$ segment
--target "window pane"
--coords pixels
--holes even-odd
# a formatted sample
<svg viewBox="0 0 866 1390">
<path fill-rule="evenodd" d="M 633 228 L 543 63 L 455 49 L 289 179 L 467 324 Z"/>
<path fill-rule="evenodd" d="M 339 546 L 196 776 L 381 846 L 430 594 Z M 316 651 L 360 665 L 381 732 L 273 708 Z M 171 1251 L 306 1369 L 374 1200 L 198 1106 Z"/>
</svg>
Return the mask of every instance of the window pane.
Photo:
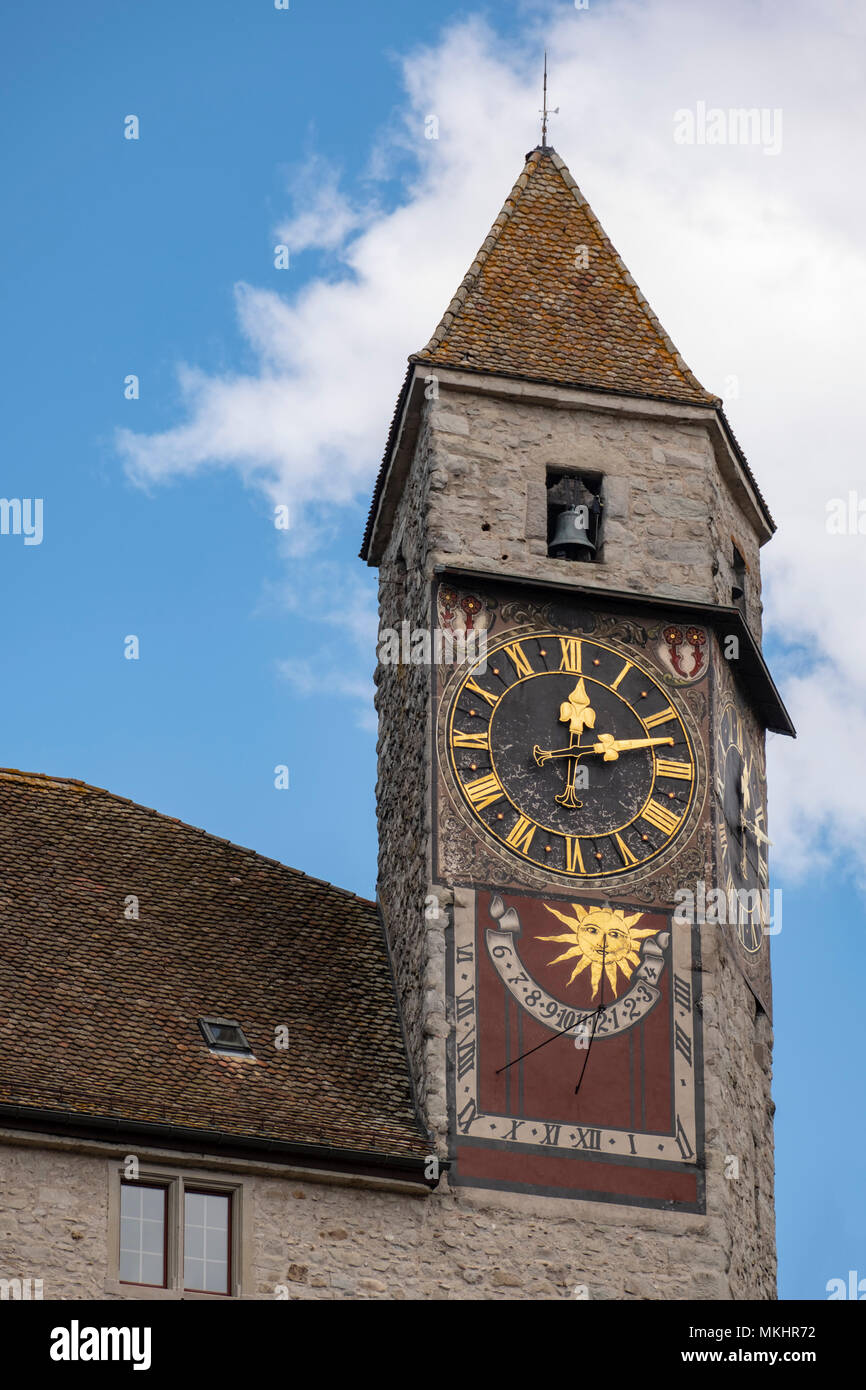
<svg viewBox="0 0 866 1390">
<path fill-rule="evenodd" d="M 156 1255 L 144 1253 L 141 1258 L 141 1277 L 138 1282 L 150 1285 L 163 1286 L 163 1278 L 164 1266 L 162 1254 Z"/>
<path fill-rule="evenodd" d="M 191 1260 L 202 1260 L 204 1256 L 205 1241 L 203 1225 L 193 1224 L 187 1219 L 185 1231 L 185 1253 L 187 1258 Z"/>
<path fill-rule="evenodd" d="M 121 1183 L 121 1208 L 119 1277 L 122 1282 L 139 1283 L 163 1287 L 165 1283 L 165 1218 L 166 1192 L 164 1188 Z"/>
<path fill-rule="evenodd" d="M 198 1225 L 204 1225 L 204 1207 L 205 1199 L 204 1194 L 186 1192 L 185 1197 L 185 1218 L 187 1223 L 192 1223 Z"/>
<path fill-rule="evenodd" d="M 139 1188 L 141 1203 L 141 1216 L 146 1219 L 162 1221 L 164 1216 L 164 1189 L 151 1187 Z"/>
<path fill-rule="evenodd" d="M 131 1249 L 135 1247 L 136 1239 L 136 1234 L 138 1230 L 138 1222 L 126 1216 L 121 1218 L 121 1249 Z"/>
<path fill-rule="evenodd" d="M 164 1235 L 162 1222 L 151 1220 L 143 1220 L 141 1224 L 141 1244 L 143 1252 L 162 1255 L 164 1243 Z"/>
<path fill-rule="evenodd" d="M 227 1234 L 228 1226 L 228 1216 L 229 1196 L 221 1194 L 208 1194 L 203 1197 L 205 1208 L 205 1223 L 208 1229 L 215 1230 L 220 1230 Z"/>
<path fill-rule="evenodd" d="M 204 1287 L 205 1291 L 220 1293 L 226 1292 L 227 1285 L 226 1280 L 226 1266 L 217 1261 L 205 1261 L 205 1268 Z"/>
<path fill-rule="evenodd" d="M 206 1194 L 187 1192 L 185 1197 L 184 1252 L 184 1284 L 187 1289 L 223 1293 L 229 1292 L 229 1240 L 231 1199 L 228 1194 Z"/>
</svg>

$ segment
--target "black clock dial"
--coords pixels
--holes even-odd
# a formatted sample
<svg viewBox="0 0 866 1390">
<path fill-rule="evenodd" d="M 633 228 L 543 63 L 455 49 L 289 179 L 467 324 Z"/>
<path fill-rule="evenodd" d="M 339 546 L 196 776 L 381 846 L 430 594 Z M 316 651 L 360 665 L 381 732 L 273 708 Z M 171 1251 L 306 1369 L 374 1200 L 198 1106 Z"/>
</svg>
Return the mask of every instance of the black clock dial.
<svg viewBox="0 0 866 1390">
<path fill-rule="evenodd" d="M 692 743 L 669 693 L 637 662 L 604 643 L 543 632 L 500 643 L 489 650 L 485 664 L 476 663 L 459 685 L 448 716 L 448 747 L 459 792 L 473 817 L 510 852 L 552 872 L 588 878 L 627 874 L 662 853 L 681 833 L 695 793 L 696 763 Z"/>
<path fill-rule="evenodd" d="M 727 703 L 719 721 L 716 745 L 716 792 L 721 810 L 719 833 L 722 881 L 728 900 L 728 921 L 736 925 L 737 935 L 744 950 L 752 956 L 760 951 L 768 921 L 768 870 L 764 779 L 757 758 L 750 752 L 741 720 L 735 705 Z"/>
</svg>

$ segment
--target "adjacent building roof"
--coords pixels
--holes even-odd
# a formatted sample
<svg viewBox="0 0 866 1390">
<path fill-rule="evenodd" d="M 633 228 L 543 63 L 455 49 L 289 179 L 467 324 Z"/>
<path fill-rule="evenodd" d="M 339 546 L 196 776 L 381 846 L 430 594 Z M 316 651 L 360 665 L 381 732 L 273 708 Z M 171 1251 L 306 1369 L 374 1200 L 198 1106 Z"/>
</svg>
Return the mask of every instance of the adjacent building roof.
<svg viewBox="0 0 866 1390">
<path fill-rule="evenodd" d="M 561 158 L 548 146 L 530 151 L 522 172 L 429 343 L 414 359 L 437 365 L 499 373 L 703 405 L 717 405 L 721 402 L 703 388 L 677 351 L 623 263 Z"/>
<path fill-rule="evenodd" d="M 367 1160 L 379 1156 L 414 1170 L 431 1146 L 416 1114 L 385 940 L 374 904 L 193 827 L 81 782 L 0 769 L 0 1108 L 38 1116 L 40 1111 L 228 1136 L 241 1144 L 264 1141 Z M 236 1020 L 253 1048 L 254 1060 L 210 1051 L 196 1022 L 201 1016 Z"/>
</svg>

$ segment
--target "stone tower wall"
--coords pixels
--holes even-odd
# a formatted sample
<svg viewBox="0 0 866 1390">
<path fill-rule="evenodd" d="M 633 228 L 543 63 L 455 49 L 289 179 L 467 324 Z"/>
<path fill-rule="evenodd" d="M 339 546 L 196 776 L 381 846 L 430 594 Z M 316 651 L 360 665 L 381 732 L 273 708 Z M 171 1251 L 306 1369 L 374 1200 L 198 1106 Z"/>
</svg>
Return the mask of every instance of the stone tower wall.
<svg viewBox="0 0 866 1390">
<path fill-rule="evenodd" d="M 430 1127 L 443 1133 L 446 1122 L 443 1053 L 446 1032 L 444 978 L 446 907 L 431 896 L 429 859 L 432 830 L 430 776 L 430 665 L 378 662 L 376 704 L 379 718 L 377 808 L 379 839 L 378 895 L 391 956 L 416 1095 L 424 1119 Z M 411 469 L 379 573 L 379 608 L 380 636 L 389 629 L 403 636 L 404 622 L 410 634 L 429 627 L 430 579 L 428 520 L 431 490 L 442 484 L 431 455 L 429 420 L 422 424 Z"/>
<path fill-rule="evenodd" d="M 577 583 L 697 602 L 730 605 L 734 540 L 748 565 L 747 619 L 758 642 L 761 637 L 759 540 L 743 509 L 719 474 L 705 418 L 699 410 L 673 410 L 658 403 L 606 400 L 593 406 L 568 404 L 574 394 L 547 388 L 548 403 L 453 389 L 443 384 L 429 414 L 431 466 L 444 477 L 444 484 L 430 495 L 430 543 L 438 558 L 519 574 L 529 579 Z M 584 565 L 548 559 L 545 471 L 549 468 L 603 474 L 604 543 L 601 561 Z"/>
<path fill-rule="evenodd" d="M 380 569 L 380 618 L 383 628 L 430 626 L 430 586 L 436 564 L 447 563 L 491 574 L 563 582 L 563 571 L 580 571 L 580 584 L 710 604 L 730 604 L 730 537 L 734 536 L 749 568 L 747 621 L 760 639 L 759 538 L 717 467 L 706 424 L 611 409 L 563 409 L 560 404 L 523 403 L 441 387 L 439 400 L 426 402 L 417 444 Z M 523 1231 L 544 1243 L 548 1219 L 565 1240 L 572 1221 L 574 1250 L 589 1248 L 606 1269 L 601 1297 L 775 1298 L 770 1023 L 734 960 L 734 948 L 717 927 L 703 927 L 701 940 L 704 1046 L 707 1214 L 703 1216 L 464 1189 L 449 1192 L 446 1179 L 433 1201 L 502 1211 L 498 1249 L 504 1262 Z M 419 1105 L 441 1155 L 447 1151 L 446 1072 L 452 1022 L 446 987 L 446 933 L 452 890 L 432 881 L 431 672 L 428 665 L 410 665 L 378 669 L 380 894 Z M 567 566 L 547 559 L 545 477 L 547 466 L 604 474 L 605 549 L 599 565 Z M 720 681 L 730 679 L 723 660 L 715 656 Z"/>
</svg>

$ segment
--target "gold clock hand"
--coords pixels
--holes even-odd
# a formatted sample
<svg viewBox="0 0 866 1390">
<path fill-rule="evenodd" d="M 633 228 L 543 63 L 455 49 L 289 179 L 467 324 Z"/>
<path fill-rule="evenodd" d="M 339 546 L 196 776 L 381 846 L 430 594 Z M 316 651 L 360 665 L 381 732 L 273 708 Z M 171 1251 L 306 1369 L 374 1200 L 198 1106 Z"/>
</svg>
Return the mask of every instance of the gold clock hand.
<svg viewBox="0 0 866 1390">
<path fill-rule="evenodd" d="M 675 741 L 672 737 L 625 740 L 616 740 L 612 734 L 602 733 L 596 743 L 580 748 L 576 746 L 552 750 L 542 750 L 537 744 L 533 748 L 533 755 L 537 764 L 541 766 L 547 761 L 553 758 L 567 757 L 578 758 L 590 753 L 603 755 L 605 761 L 617 760 L 619 752 L 659 745 L 673 745 Z"/>
<path fill-rule="evenodd" d="M 741 824 L 745 827 L 751 830 L 755 837 L 767 845 L 772 846 L 773 842 L 768 838 L 755 822 L 747 820 L 745 817 L 741 817 Z"/>
<path fill-rule="evenodd" d="M 538 744 L 533 746 L 533 755 L 536 762 L 540 767 L 550 759 L 568 757 L 576 759 L 593 750 L 590 745 L 582 748 L 577 745 L 571 745 L 565 748 L 550 750 L 542 750 Z"/>
<path fill-rule="evenodd" d="M 598 742 L 592 745 L 590 751 L 603 754 L 605 761 L 616 760 L 620 752 L 644 748 L 659 745 L 673 745 L 675 741 L 672 737 L 641 739 L 618 740 L 609 734 L 600 734 Z"/>
</svg>

